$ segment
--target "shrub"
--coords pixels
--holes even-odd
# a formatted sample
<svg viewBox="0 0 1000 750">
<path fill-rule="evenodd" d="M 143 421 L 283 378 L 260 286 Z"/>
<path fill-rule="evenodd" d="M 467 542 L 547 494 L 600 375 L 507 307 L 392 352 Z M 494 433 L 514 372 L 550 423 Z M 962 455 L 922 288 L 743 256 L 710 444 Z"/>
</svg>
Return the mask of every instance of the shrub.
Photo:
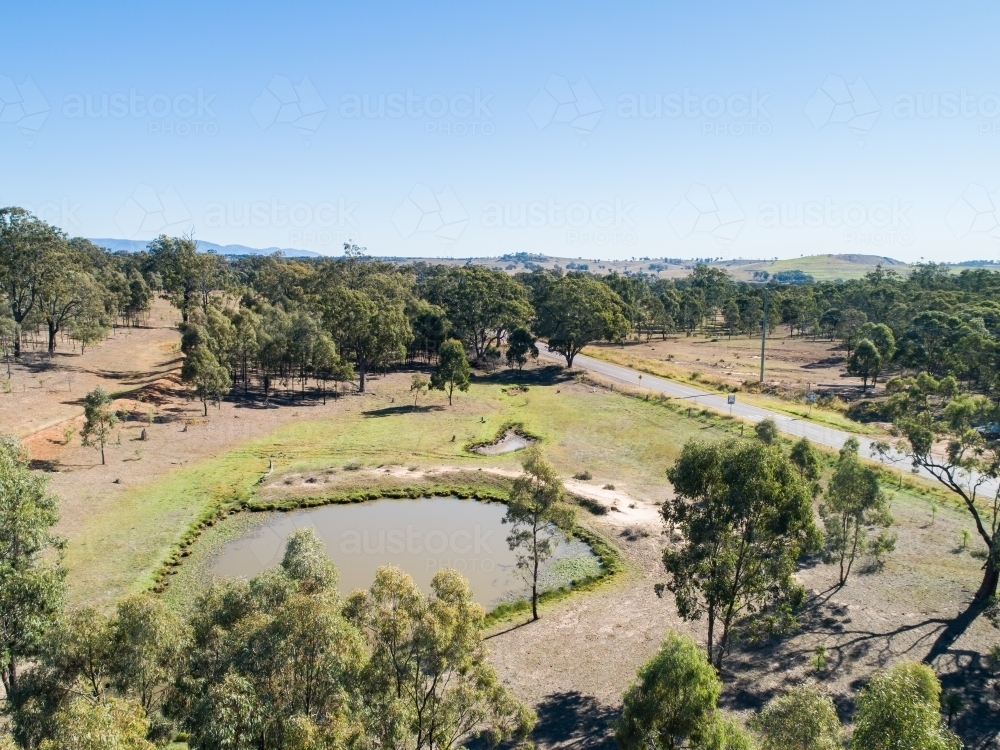
<svg viewBox="0 0 1000 750">
<path fill-rule="evenodd" d="M 842 729 L 834 704 L 830 698 L 813 686 L 798 686 L 785 694 L 770 701 L 760 713 L 750 721 L 750 726 L 760 739 L 760 750 L 839 750 L 842 746 Z"/>
<path fill-rule="evenodd" d="M 926 665 L 915 663 L 901 663 L 885 672 L 877 673 L 859 695 L 857 701 L 856 728 L 850 744 L 850 750 L 958 750 L 963 744 L 942 725 L 940 714 L 941 687 L 933 671 Z"/>
</svg>

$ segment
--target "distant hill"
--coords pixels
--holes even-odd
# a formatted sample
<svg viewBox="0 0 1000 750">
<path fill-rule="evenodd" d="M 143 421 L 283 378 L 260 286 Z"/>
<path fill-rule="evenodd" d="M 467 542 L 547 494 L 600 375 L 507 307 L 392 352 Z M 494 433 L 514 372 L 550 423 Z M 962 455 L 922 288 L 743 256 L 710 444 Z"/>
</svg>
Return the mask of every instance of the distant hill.
<svg viewBox="0 0 1000 750">
<path fill-rule="evenodd" d="M 214 251 L 216 254 L 230 256 L 259 255 L 270 255 L 276 252 L 280 252 L 286 257 L 320 257 L 319 253 L 300 249 L 271 247 L 267 248 L 256 248 L 240 245 L 221 245 L 207 241 L 197 240 L 198 247 L 202 252 Z M 139 252 L 146 249 L 148 242 L 144 241 L 106 238 L 90 238 L 91 243 L 115 252 Z"/>
<path fill-rule="evenodd" d="M 800 283 L 805 280 L 824 281 L 859 279 L 880 265 L 901 274 L 908 274 L 912 268 L 909 264 L 889 257 L 859 254 L 819 255 L 773 261 L 757 259 L 733 260 L 643 258 L 630 260 L 602 260 L 548 256 L 539 254 L 517 253 L 498 257 L 458 258 L 422 258 L 390 259 L 402 263 L 421 262 L 456 266 L 469 264 L 489 267 L 514 273 L 539 268 L 545 269 L 582 270 L 599 275 L 615 272 L 621 274 L 639 274 L 664 278 L 681 278 L 690 274 L 698 263 L 707 261 L 710 266 L 723 269 L 738 281 L 754 281 L 754 271 L 766 271 L 770 277 L 780 273 L 784 283 Z"/>
<path fill-rule="evenodd" d="M 912 269 L 909 264 L 884 256 L 860 254 L 841 254 L 837 255 L 817 255 L 771 261 L 750 260 L 732 261 L 722 261 L 713 265 L 726 269 L 737 279 L 743 281 L 753 280 L 755 271 L 767 271 L 770 275 L 800 271 L 817 281 L 849 280 L 863 277 L 880 265 L 901 274 L 907 274 Z"/>
</svg>

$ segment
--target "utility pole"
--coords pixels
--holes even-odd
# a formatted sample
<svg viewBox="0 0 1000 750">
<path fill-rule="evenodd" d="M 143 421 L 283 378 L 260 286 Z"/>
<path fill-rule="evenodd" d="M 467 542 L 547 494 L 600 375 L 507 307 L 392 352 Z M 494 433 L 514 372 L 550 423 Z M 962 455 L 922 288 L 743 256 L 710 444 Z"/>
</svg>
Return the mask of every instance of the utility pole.
<svg viewBox="0 0 1000 750">
<path fill-rule="evenodd" d="M 768 319 L 767 315 L 768 303 L 767 287 L 765 284 L 763 295 L 763 308 L 762 331 L 761 359 L 760 368 L 760 383 L 764 384 L 765 362 L 766 332 Z"/>
</svg>

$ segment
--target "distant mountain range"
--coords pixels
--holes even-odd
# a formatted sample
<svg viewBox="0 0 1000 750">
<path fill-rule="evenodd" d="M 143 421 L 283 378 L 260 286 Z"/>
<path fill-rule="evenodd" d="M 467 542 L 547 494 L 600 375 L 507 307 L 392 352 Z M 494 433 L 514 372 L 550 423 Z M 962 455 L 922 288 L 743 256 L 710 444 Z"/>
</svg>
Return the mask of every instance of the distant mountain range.
<svg viewBox="0 0 1000 750">
<path fill-rule="evenodd" d="M 738 280 L 751 280 L 754 271 L 766 270 L 771 274 L 786 271 L 800 271 L 811 276 L 817 281 L 843 280 L 861 277 L 878 266 L 894 267 L 906 274 L 913 266 L 890 257 L 864 254 L 829 254 L 780 259 L 672 259 L 591 260 L 579 266 L 575 259 L 532 253 L 517 253 L 494 257 L 472 257 L 466 258 L 442 257 L 377 256 L 381 260 L 400 263 L 423 263 L 451 265 L 483 265 L 500 269 L 506 262 L 507 270 L 518 269 L 564 267 L 571 270 L 578 268 L 596 273 L 616 271 L 620 273 L 630 271 L 652 273 L 657 276 L 684 276 L 700 261 L 725 269 Z M 314 251 L 280 247 L 257 248 L 236 244 L 225 245 L 197 240 L 198 248 L 204 252 L 212 251 L 222 256 L 265 256 L 279 252 L 287 258 L 316 258 L 325 256 Z M 139 252 L 146 249 L 148 241 L 107 238 L 90 238 L 94 244 L 114 252 Z M 983 267 L 996 269 L 1000 264 L 999 260 L 971 260 L 944 264 L 956 267 Z"/>
<path fill-rule="evenodd" d="M 312 251 L 290 248 L 271 247 L 267 248 L 254 248 L 237 244 L 225 245 L 199 240 L 197 242 L 199 250 L 205 252 L 212 251 L 220 255 L 232 256 L 255 255 L 270 255 L 276 252 L 280 252 L 286 257 L 320 257 L 320 254 Z M 147 241 L 106 238 L 90 238 L 91 242 L 100 247 L 116 252 L 139 252 L 145 250 L 148 245 Z"/>
</svg>

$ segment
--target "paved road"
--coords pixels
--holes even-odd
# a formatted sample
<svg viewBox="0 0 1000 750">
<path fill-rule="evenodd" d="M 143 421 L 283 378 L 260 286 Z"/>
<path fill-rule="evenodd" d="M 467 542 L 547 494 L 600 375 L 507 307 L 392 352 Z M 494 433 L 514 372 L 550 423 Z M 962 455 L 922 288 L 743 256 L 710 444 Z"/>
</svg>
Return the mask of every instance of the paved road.
<svg viewBox="0 0 1000 750">
<path fill-rule="evenodd" d="M 760 407 L 740 403 L 738 394 L 737 401 L 731 408 L 728 404 L 726 395 L 706 392 L 690 386 L 645 373 L 639 373 L 629 368 L 609 363 L 582 355 L 576 355 L 573 366 L 596 373 L 613 380 L 664 394 L 677 399 L 689 400 L 693 407 L 708 408 L 753 422 L 769 418 L 774 420 L 780 431 L 795 437 L 807 437 L 810 441 L 839 450 L 851 434 L 844 431 L 820 425 L 808 420 L 792 417 Z M 860 444 L 860 456 L 872 456 L 872 440 L 855 434 Z M 541 356 L 565 363 L 565 357 L 549 350 L 543 343 L 538 343 Z M 993 481 L 979 491 L 989 495 L 997 491 L 997 482 Z M 902 460 L 895 465 L 905 471 L 909 471 L 909 464 Z M 922 470 L 921 475 L 936 482 L 933 476 Z"/>
<path fill-rule="evenodd" d="M 769 418 L 773 419 L 781 431 L 797 437 L 808 437 L 810 441 L 837 449 L 850 437 L 849 433 L 745 403 L 740 403 L 738 393 L 736 403 L 730 407 L 725 394 L 711 393 L 680 383 L 645 373 L 639 373 L 629 368 L 609 363 L 582 355 L 574 357 L 574 366 L 596 373 L 613 380 L 664 394 L 674 398 L 688 400 L 693 407 L 708 408 L 752 422 L 756 422 Z M 565 358 L 540 343 L 539 348 L 541 355 L 565 363 Z M 867 454 L 872 441 L 858 436 L 861 443 L 861 453 Z"/>
</svg>

